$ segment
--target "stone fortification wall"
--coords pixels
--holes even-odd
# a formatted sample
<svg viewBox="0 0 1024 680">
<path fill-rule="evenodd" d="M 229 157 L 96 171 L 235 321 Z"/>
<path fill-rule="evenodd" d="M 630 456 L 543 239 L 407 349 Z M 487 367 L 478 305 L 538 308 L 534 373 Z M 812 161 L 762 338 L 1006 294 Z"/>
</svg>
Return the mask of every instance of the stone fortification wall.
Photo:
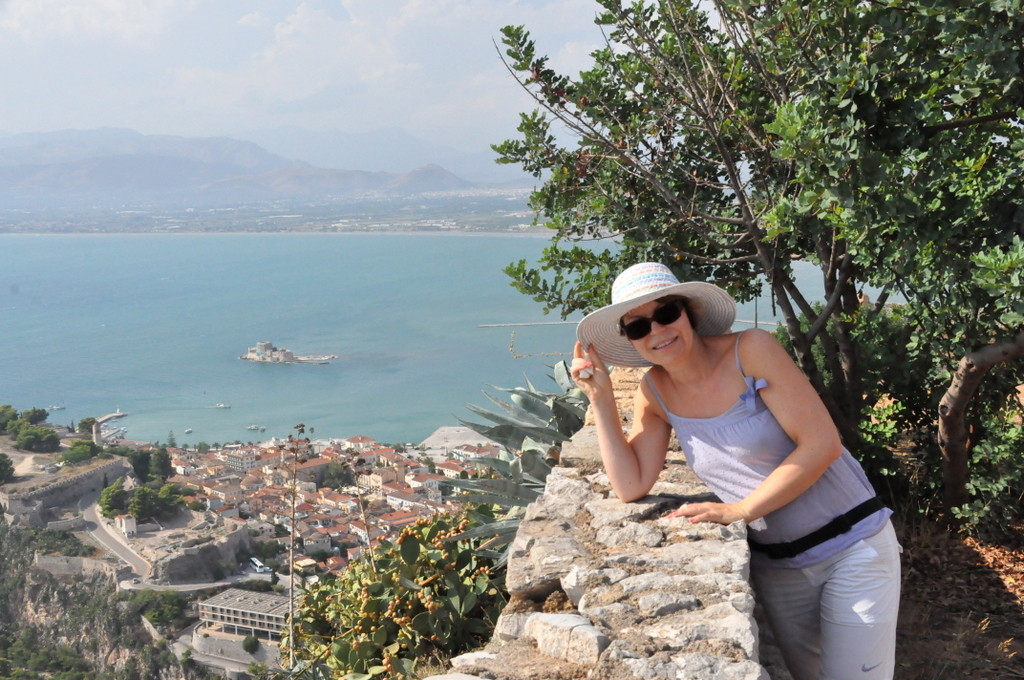
<svg viewBox="0 0 1024 680">
<path fill-rule="evenodd" d="M 203 583 L 215 581 L 237 568 L 237 555 L 248 554 L 252 551 L 252 540 L 246 528 L 242 527 L 213 541 L 187 547 L 178 552 L 168 554 L 154 562 L 152 566 L 152 580 L 163 583 Z"/>
<path fill-rule="evenodd" d="M 58 531 L 71 531 L 84 530 L 87 526 L 84 518 L 80 515 L 68 519 L 52 521 L 46 523 L 46 529 Z"/>
<path fill-rule="evenodd" d="M 9 493 L 0 493 L 0 503 L 5 508 L 5 520 L 13 526 L 47 526 L 48 509 L 66 506 L 75 503 L 85 494 L 101 490 L 105 480 L 107 484 L 131 472 L 131 467 L 125 459 L 116 458 L 86 471 L 60 478 L 45 485 L 28 491 Z"/>
<path fill-rule="evenodd" d="M 749 557 L 745 525 L 692 524 L 684 518 L 667 518 L 663 516 L 683 502 L 712 498 L 678 451 L 671 451 L 664 472 L 648 497 L 629 504 L 615 499 L 600 464 L 594 427 L 588 424 L 563 448 L 561 465 L 550 474 L 543 496 L 529 506 L 510 551 L 507 579 L 511 600 L 499 619 L 493 638 L 484 649 L 451 659 L 452 671 L 429 680 L 567 680 L 571 678 L 669 680 L 791 680 L 762 625 L 749 580 Z"/>
<path fill-rule="evenodd" d="M 43 570 L 57 577 L 69 577 L 100 574 L 110 579 L 112 583 L 117 583 L 128 575 L 131 571 L 130 569 L 110 562 L 89 558 L 49 555 L 42 555 L 37 553 L 34 557 L 32 567 Z"/>
</svg>

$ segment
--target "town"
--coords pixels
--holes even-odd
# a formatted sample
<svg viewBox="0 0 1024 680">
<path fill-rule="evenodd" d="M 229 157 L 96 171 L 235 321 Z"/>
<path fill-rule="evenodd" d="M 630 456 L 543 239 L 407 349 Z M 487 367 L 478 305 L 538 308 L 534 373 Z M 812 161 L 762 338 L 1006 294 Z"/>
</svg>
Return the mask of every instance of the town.
<svg viewBox="0 0 1024 680">
<path fill-rule="evenodd" d="M 121 589 L 205 590 L 214 586 L 218 594 L 198 602 L 199 621 L 188 631 L 177 633 L 175 651 L 229 674 L 255 661 L 272 668 L 280 665 L 277 643 L 287 622 L 288 593 L 305 584 L 338 576 L 353 559 L 423 518 L 460 510 L 456 489 L 443 482 L 487 473 L 485 459 L 499 456 L 502 447 L 465 427 L 442 427 L 418 445 L 386 445 L 364 435 L 341 438 L 272 438 L 261 443 L 232 444 L 216 449 L 166 447 L 147 442 L 102 438 L 98 422 L 93 437 L 108 450 L 133 453 L 128 456 L 98 457 L 87 464 L 55 466 L 51 455 L 18 455 L 18 483 L 5 485 L 1 495 L 7 521 L 13 525 L 34 525 L 85 533 L 118 561 L 111 573 Z M 163 482 L 179 489 L 186 503 L 171 517 L 159 520 L 123 513 L 107 518 L 96 508 L 103 505 L 102 495 L 94 490 L 100 477 L 105 488 L 134 489 L 143 485 L 127 459 L 132 455 L 148 454 L 169 456 L 171 473 Z M 68 565 L 42 557 L 36 566 L 60 571 Z M 245 581 L 270 581 L 262 591 L 244 587 Z M 261 642 L 258 650 L 247 649 L 246 640 Z"/>
</svg>

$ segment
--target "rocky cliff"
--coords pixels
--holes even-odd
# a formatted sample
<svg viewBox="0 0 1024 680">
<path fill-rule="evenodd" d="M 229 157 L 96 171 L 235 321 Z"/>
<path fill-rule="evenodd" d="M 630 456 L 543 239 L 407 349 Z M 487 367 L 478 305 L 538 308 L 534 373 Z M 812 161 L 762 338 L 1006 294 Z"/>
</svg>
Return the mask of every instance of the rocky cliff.
<svg viewBox="0 0 1024 680">
<path fill-rule="evenodd" d="M 73 546 L 74 542 L 39 529 L 14 529 L 0 522 L 0 646 L 3 652 L 16 648 L 29 649 L 33 655 L 49 658 L 61 654 L 80 660 L 91 669 L 91 674 L 82 677 L 108 678 L 112 680 L 196 680 L 204 676 L 199 669 L 183 668 L 161 639 L 155 641 L 140 623 L 140 606 L 130 600 L 118 597 L 115 584 L 117 573 L 116 564 L 106 568 L 101 560 L 38 554 L 43 549 L 49 550 L 54 542 Z M 12 662 L 15 655 L 4 653 Z"/>
</svg>

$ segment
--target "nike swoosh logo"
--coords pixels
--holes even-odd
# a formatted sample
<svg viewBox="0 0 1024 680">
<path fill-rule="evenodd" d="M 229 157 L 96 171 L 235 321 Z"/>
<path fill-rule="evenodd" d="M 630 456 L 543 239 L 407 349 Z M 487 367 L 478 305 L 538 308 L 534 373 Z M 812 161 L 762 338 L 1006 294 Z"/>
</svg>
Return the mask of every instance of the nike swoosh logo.
<svg viewBox="0 0 1024 680">
<path fill-rule="evenodd" d="M 870 666 L 870 667 L 866 665 L 862 665 L 862 669 L 861 667 L 862 672 L 867 673 L 882 665 L 881 663 L 877 663 L 877 664 Z"/>
</svg>

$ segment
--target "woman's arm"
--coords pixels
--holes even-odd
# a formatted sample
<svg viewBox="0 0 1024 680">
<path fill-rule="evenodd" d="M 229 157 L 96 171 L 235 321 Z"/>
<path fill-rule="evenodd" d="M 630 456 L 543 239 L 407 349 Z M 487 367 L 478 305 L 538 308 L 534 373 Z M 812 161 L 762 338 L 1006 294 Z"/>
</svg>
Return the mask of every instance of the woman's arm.
<svg viewBox="0 0 1024 680">
<path fill-rule="evenodd" d="M 589 398 L 592 413 L 594 417 L 600 451 L 604 468 L 614 491 L 620 500 L 629 502 L 645 496 L 655 483 L 664 464 L 670 433 L 668 424 L 658 414 L 646 393 L 646 381 L 642 382 L 634 397 L 634 422 L 628 440 L 624 433 L 607 369 L 593 347 L 586 353 L 577 342 L 570 374 Z M 593 372 L 587 378 L 587 369 Z"/>
<path fill-rule="evenodd" d="M 840 438 L 828 412 L 820 398 L 804 375 L 772 335 L 762 330 L 753 329 L 745 332 L 740 342 L 740 359 L 747 375 L 765 379 L 769 385 L 759 392 L 766 405 L 795 444 L 795 448 L 763 482 L 740 502 L 730 504 L 700 503 L 683 506 L 671 515 L 690 517 L 693 522 L 709 521 L 727 524 L 741 519 L 751 522 L 789 503 L 809 488 L 842 453 Z"/>
</svg>

